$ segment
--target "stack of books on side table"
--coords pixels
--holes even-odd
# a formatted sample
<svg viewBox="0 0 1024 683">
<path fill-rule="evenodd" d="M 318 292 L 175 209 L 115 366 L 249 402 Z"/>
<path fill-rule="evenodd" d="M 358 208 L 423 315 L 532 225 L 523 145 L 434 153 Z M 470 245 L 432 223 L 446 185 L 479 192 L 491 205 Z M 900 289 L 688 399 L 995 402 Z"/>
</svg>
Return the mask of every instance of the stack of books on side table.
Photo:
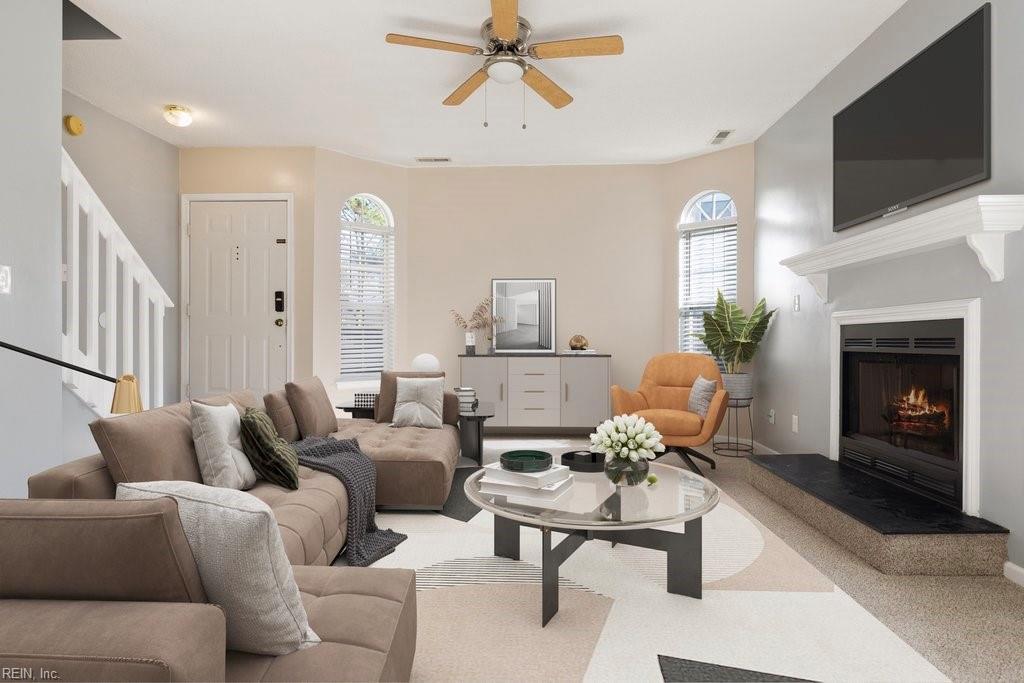
<svg viewBox="0 0 1024 683">
<path fill-rule="evenodd" d="M 488 495 L 501 495 L 524 502 L 550 503 L 562 496 L 572 485 L 572 474 L 567 466 L 557 464 L 544 471 L 536 472 L 516 472 L 503 469 L 497 462 L 484 467 L 485 472 L 480 481 L 480 493 Z"/>
</svg>

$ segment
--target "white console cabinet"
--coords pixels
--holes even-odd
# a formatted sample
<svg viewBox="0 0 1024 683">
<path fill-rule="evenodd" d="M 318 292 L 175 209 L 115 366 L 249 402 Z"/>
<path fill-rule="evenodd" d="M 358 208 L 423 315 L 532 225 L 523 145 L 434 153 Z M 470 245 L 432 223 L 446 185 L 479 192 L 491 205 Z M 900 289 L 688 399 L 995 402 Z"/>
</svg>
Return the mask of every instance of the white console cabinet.
<svg viewBox="0 0 1024 683">
<path fill-rule="evenodd" d="M 485 423 L 487 427 L 537 427 L 592 428 L 610 416 L 610 355 L 547 355 L 541 356 L 484 355 L 460 357 L 460 386 L 475 387 L 479 401 L 493 403 L 496 415 Z"/>
</svg>

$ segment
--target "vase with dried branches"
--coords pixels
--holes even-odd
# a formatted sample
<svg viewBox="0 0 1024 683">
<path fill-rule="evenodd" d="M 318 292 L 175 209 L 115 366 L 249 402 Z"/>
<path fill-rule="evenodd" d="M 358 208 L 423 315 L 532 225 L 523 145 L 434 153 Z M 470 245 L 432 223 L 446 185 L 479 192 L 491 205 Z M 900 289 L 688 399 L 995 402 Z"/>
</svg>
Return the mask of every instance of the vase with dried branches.
<svg viewBox="0 0 1024 683">
<path fill-rule="evenodd" d="M 480 302 L 468 316 L 464 316 L 454 309 L 450 311 L 453 320 L 457 326 L 465 331 L 466 355 L 475 355 L 476 345 L 476 331 L 481 330 L 486 330 L 487 338 L 490 342 L 495 323 L 500 322 L 500 317 L 495 317 L 491 312 L 492 297 L 487 297 Z"/>
</svg>

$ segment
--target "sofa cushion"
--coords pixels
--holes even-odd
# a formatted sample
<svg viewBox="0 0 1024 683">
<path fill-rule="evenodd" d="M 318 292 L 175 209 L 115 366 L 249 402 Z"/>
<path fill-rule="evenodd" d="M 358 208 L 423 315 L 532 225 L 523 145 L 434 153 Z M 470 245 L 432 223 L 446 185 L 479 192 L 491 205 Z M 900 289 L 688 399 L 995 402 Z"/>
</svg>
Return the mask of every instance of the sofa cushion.
<svg viewBox="0 0 1024 683">
<path fill-rule="evenodd" d="M 0 598 L 31 598 L 57 600 L 126 600 L 160 602 L 204 602 L 206 596 L 192 553 L 179 520 L 176 502 L 168 497 L 143 501 L 83 500 L 0 500 L 0 537 L 3 541 L 3 550 L 0 554 Z"/>
<path fill-rule="evenodd" d="M 110 471 L 110 475 L 116 483 L 163 480 L 202 481 L 194 447 L 189 403 L 178 403 L 142 412 L 98 419 L 90 424 L 90 428 Z"/>
<path fill-rule="evenodd" d="M 339 439 L 356 438 L 363 452 L 374 461 L 377 468 L 377 484 L 376 501 L 378 506 L 410 508 L 422 507 L 437 508 L 443 505 L 449 494 L 460 451 L 458 429 L 446 424 L 440 429 L 413 427 L 396 428 L 369 420 L 340 419 L 334 437 Z"/>
<path fill-rule="evenodd" d="M 298 471 L 298 490 L 293 490 L 261 480 L 247 492 L 266 503 L 272 510 L 279 526 L 286 553 L 292 565 L 328 565 L 333 561 L 343 546 L 347 535 L 348 497 L 344 485 L 333 475 L 316 471 L 300 465 Z"/>
<path fill-rule="evenodd" d="M 272 483 L 294 489 L 298 486 L 297 468 L 298 464 L 298 457 L 294 448 L 278 435 L 272 421 L 264 411 L 250 408 L 241 417 L 242 448 L 259 477 Z"/>
<path fill-rule="evenodd" d="M 195 399 L 195 401 L 204 404 L 213 406 L 234 405 L 241 415 L 246 408 L 256 408 L 263 409 L 264 407 L 259 397 L 252 390 L 239 390 L 220 395 Z"/>
<path fill-rule="evenodd" d="M 256 475 L 249 460 L 241 450 L 240 415 L 234 405 L 215 406 L 193 401 L 191 408 L 193 439 L 199 465 L 204 484 L 241 490 L 250 488 L 255 484 Z"/>
<path fill-rule="evenodd" d="M 320 641 L 309 625 L 273 513 L 263 501 L 242 491 L 211 487 L 191 482 L 120 483 L 116 492 L 119 500 L 128 500 L 170 496 L 178 501 L 179 518 L 193 553 L 208 599 L 224 608 L 227 624 L 227 646 L 233 649 L 262 654 L 281 655 L 314 645 Z"/>
<path fill-rule="evenodd" d="M 415 574 L 412 570 L 338 567 L 294 567 L 294 573 L 311 624 L 321 635 L 322 642 L 316 647 L 276 658 L 264 657 L 229 651 L 226 662 L 226 681 L 407 681 L 410 677 L 416 645 L 416 605 Z"/>
<path fill-rule="evenodd" d="M 444 378 L 411 378 L 399 377 L 397 381 L 397 391 L 392 425 L 396 427 L 412 426 L 439 429 L 442 425 Z"/>
<path fill-rule="evenodd" d="M 655 425 L 656 429 L 665 436 L 692 436 L 700 434 L 703 424 L 702 418 L 695 413 L 682 410 L 660 409 L 646 409 L 635 413 Z"/>
<path fill-rule="evenodd" d="M 290 382 L 285 385 L 285 390 L 288 401 L 294 414 L 300 435 L 304 438 L 312 436 L 328 436 L 335 428 L 337 417 L 322 381 L 317 377 L 300 382 Z"/>
<path fill-rule="evenodd" d="M 300 435 L 295 416 L 287 399 L 286 391 L 282 389 L 275 392 L 268 393 L 264 397 L 265 409 L 276 427 L 279 436 L 289 442 L 299 441 Z"/>
</svg>

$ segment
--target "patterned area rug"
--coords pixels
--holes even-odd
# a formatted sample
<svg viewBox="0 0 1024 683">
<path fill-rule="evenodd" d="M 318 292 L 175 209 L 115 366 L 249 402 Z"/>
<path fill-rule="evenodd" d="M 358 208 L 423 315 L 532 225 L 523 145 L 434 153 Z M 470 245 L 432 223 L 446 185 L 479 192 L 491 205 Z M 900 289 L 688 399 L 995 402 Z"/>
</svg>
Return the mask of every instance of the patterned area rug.
<svg viewBox="0 0 1024 683">
<path fill-rule="evenodd" d="M 520 562 L 493 556 L 493 515 L 476 509 L 465 499 L 461 484 L 475 467 L 458 473 L 450 501 L 442 513 L 380 513 L 377 523 L 408 535 L 409 539 L 375 565 L 417 569 L 419 629 L 413 680 L 437 681 L 814 680 L 945 680 L 942 674 L 728 496 L 703 520 L 703 600 L 666 593 L 665 553 L 599 541 L 587 542 L 561 566 L 560 611 L 545 628 L 540 625 L 540 534 L 534 529 L 522 529 Z M 580 447 L 577 440 L 502 439 L 485 452 L 485 464 L 509 446 L 557 451 Z"/>
</svg>

